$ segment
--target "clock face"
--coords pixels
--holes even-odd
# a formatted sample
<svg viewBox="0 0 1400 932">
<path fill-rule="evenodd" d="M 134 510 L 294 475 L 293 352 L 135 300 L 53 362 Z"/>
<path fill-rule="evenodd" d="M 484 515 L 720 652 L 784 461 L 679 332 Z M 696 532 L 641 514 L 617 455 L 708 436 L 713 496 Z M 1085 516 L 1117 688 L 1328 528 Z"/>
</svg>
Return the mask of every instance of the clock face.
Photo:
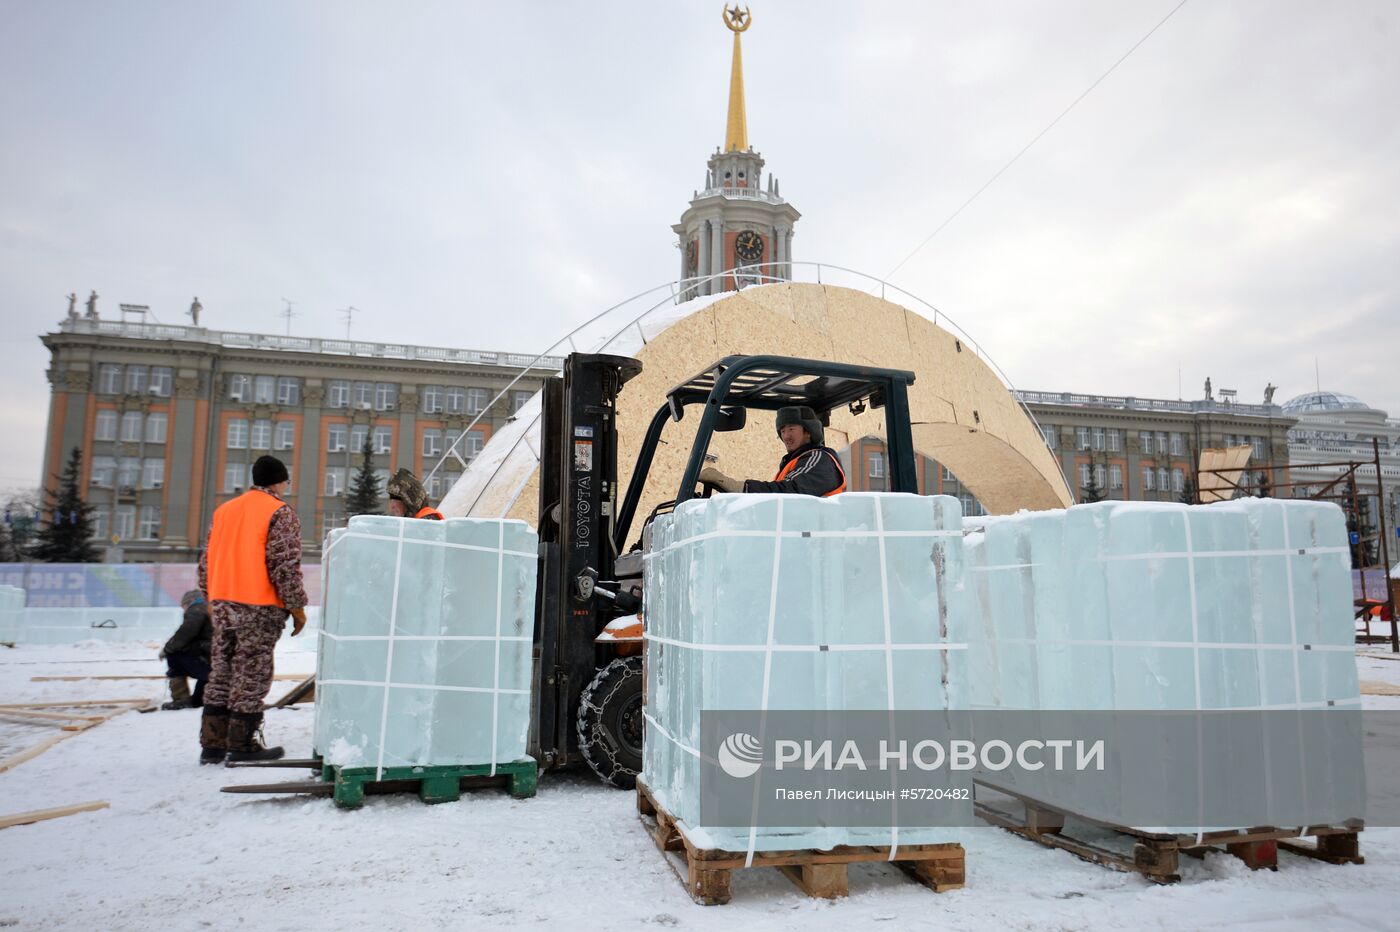
<svg viewBox="0 0 1400 932">
<path fill-rule="evenodd" d="M 738 258 L 746 263 L 755 263 L 763 257 L 764 246 L 762 238 L 755 231 L 743 231 L 738 234 L 735 240 L 735 251 Z"/>
</svg>

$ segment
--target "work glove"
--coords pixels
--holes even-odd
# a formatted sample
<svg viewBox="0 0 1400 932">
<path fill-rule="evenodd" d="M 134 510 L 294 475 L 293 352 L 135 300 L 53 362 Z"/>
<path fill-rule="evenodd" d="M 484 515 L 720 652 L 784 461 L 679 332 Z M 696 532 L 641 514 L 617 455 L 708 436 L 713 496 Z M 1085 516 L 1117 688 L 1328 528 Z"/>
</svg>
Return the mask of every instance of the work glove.
<svg viewBox="0 0 1400 932">
<path fill-rule="evenodd" d="M 294 608 L 288 610 L 293 620 L 292 637 L 300 634 L 306 624 L 306 616 L 304 608 Z"/>
<path fill-rule="evenodd" d="M 729 477 L 714 467 L 707 466 L 699 473 L 699 480 L 703 483 L 714 486 L 727 493 L 737 493 L 742 491 L 744 484 L 742 480 L 737 480 Z"/>
</svg>

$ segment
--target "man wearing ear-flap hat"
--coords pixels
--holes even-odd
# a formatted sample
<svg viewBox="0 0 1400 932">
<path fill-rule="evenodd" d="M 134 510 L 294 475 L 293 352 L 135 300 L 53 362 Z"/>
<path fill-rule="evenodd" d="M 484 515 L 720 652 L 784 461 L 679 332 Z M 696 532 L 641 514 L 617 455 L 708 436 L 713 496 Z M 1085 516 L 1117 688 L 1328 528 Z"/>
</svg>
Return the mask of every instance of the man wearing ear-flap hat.
<svg viewBox="0 0 1400 932">
<path fill-rule="evenodd" d="M 773 481 L 732 479 L 714 467 L 706 467 L 699 475 L 700 481 L 727 492 L 808 494 L 823 497 L 833 496 L 846 490 L 846 478 L 836 453 L 824 445 L 824 427 L 812 408 L 804 406 L 790 406 L 779 409 L 776 418 L 777 433 L 786 450 Z"/>
</svg>

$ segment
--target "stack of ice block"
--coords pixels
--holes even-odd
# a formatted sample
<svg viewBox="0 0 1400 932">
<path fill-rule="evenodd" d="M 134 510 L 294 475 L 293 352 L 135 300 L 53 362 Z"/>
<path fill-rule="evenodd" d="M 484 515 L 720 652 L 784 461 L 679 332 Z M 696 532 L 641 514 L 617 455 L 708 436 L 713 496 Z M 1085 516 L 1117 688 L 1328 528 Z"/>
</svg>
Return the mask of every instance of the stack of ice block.
<svg viewBox="0 0 1400 932">
<path fill-rule="evenodd" d="M 946 648 L 964 642 L 958 580 L 962 577 L 960 506 L 954 497 L 851 493 L 827 499 L 793 495 L 731 495 L 687 502 L 651 524 L 645 572 L 647 599 L 647 718 L 643 780 L 663 807 L 716 847 L 744 851 L 750 842 L 748 829 L 703 826 L 700 819 L 700 714 L 702 710 L 916 710 L 966 707 L 965 652 Z M 889 828 L 759 828 L 754 850 L 892 843 Z M 902 844 L 946 840 L 946 830 L 900 830 Z"/>
<path fill-rule="evenodd" d="M 25 613 L 26 595 L 25 590 L 14 586 L 0 585 L 0 640 L 11 644 L 20 643 L 25 640 Z"/>
<path fill-rule="evenodd" d="M 1341 510 L 1324 503 L 1247 499 L 1203 507 L 1161 503 L 1102 503 L 987 520 L 965 543 L 971 609 L 976 616 L 968 626 L 971 699 L 977 709 L 1102 710 L 1309 710 L 1359 708 L 1359 686 L 1353 654 L 1347 534 Z M 1344 737 L 1338 745 L 1308 757 L 1301 782 L 1276 800 L 1288 824 L 1330 822 L 1358 815 L 1357 780 L 1361 767 L 1359 743 Z M 1076 798 L 1074 781 L 1045 771 L 1030 777 L 1038 797 L 1090 815 L 1100 800 Z M 1269 784 L 1264 775 L 1233 773 L 1222 777 L 1256 794 Z M 1175 778 L 1170 755 L 1136 772 L 1167 780 Z M 1260 730 L 1277 722 L 1260 716 Z"/>
<path fill-rule="evenodd" d="M 348 768 L 494 764 L 525 759 L 530 713 L 531 652 L 538 536 L 521 521 L 464 519 L 436 521 L 360 516 L 328 537 L 323 579 L 321 643 L 318 655 L 315 746 L 328 763 Z"/>
</svg>

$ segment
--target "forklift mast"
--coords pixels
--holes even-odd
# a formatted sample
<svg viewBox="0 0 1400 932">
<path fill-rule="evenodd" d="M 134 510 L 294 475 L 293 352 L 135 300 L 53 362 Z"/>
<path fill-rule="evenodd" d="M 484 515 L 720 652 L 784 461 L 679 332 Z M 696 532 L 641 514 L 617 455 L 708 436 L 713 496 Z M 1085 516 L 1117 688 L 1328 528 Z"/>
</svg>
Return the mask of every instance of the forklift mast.
<svg viewBox="0 0 1400 932">
<path fill-rule="evenodd" d="M 628 357 L 573 353 L 565 359 L 562 376 L 549 379 L 543 386 L 539 483 L 539 533 L 540 545 L 534 638 L 533 694 L 536 707 L 531 726 L 530 751 L 546 768 L 579 758 L 575 713 L 583 690 L 596 675 L 600 659 L 595 637 L 616 613 L 611 602 L 593 597 L 592 582 L 613 577 L 616 554 L 611 531 L 617 508 L 617 448 L 616 397 L 624 384 L 641 372 L 641 362 Z"/>
</svg>

